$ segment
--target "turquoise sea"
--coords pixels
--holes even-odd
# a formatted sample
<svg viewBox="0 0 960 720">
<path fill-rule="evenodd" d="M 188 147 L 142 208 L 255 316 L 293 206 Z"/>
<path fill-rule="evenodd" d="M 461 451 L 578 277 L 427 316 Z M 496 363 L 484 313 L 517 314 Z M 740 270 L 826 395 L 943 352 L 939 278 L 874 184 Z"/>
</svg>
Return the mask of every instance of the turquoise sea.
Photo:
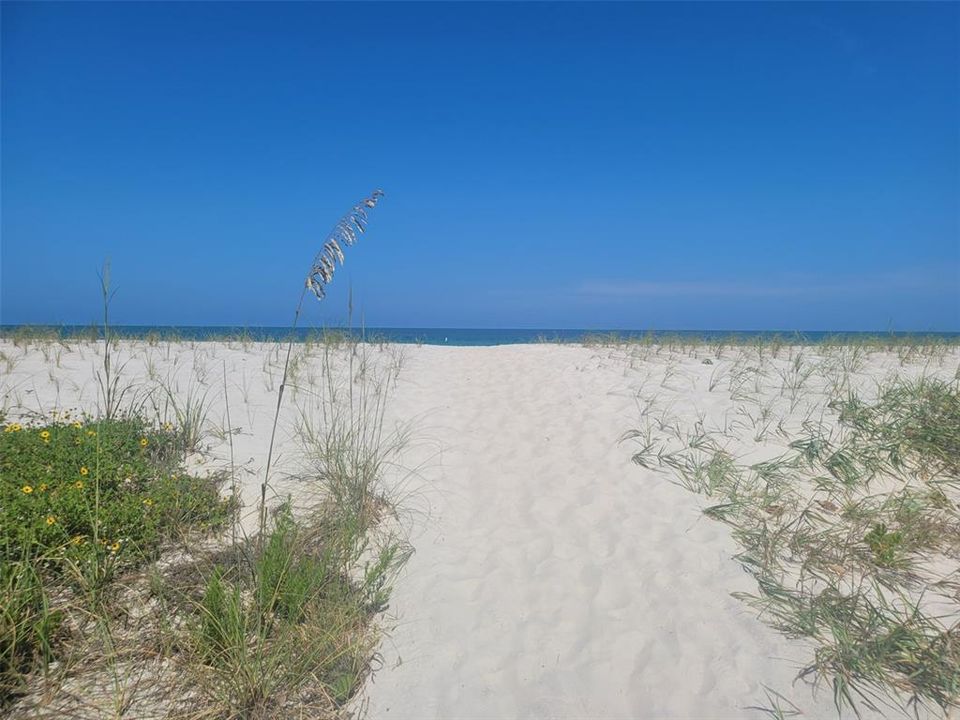
<svg viewBox="0 0 960 720">
<path fill-rule="evenodd" d="M 615 337 L 627 340 L 681 338 L 692 340 L 716 341 L 723 340 L 743 342 L 778 338 L 785 342 L 817 342 L 830 339 L 836 340 L 881 339 L 901 340 L 920 337 L 932 340 L 960 341 L 960 332 L 904 332 L 735 330 L 640 330 L 636 329 L 466 328 L 336 328 L 301 328 L 296 331 L 298 339 L 305 339 L 325 331 L 348 334 L 370 341 L 460 346 L 486 346 L 548 342 L 580 342 L 600 337 Z M 153 337 L 163 339 L 212 340 L 229 337 L 246 337 L 254 341 L 274 341 L 289 338 L 291 329 L 283 327 L 199 326 L 164 326 L 126 325 L 110 328 L 120 337 Z M 0 325 L 0 335 L 9 336 L 22 332 L 55 332 L 64 337 L 89 336 L 99 330 L 90 326 L 73 325 L 53 326 Z"/>
</svg>

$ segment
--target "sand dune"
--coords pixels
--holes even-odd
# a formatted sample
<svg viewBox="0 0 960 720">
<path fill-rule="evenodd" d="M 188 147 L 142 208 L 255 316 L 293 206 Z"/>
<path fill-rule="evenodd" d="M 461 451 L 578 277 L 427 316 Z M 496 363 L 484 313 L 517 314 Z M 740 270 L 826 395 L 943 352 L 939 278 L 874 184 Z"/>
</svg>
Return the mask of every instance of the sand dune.
<svg viewBox="0 0 960 720">
<path fill-rule="evenodd" d="M 417 550 L 395 585 L 380 666 L 359 703 L 374 718 L 736 718 L 762 715 L 749 707 L 768 704 L 767 687 L 811 717 L 836 716 L 829 687 L 816 694 L 794 678 L 812 650 L 769 629 L 729 593 L 754 590 L 754 582 L 731 558 L 737 549 L 726 527 L 701 516 L 702 499 L 631 463 L 631 448 L 618 442 L 624 432 L 642 423 L 641 413 L 668 413 L 687 424 L 721 425 L 734 417 L 736 388 L 729 376 L 744 351 L 658 351 L 636 348 L 529 345 L 477 348 L 371 346 L 372 365 L 392 378 L 386 426 L 409 425 L 413 433 L 398 470 L 386 480 L 399 504 L 399 522 Z M 248 510 L 255 506 L 279 378 L 279 356 L 274 345 L 123 343 L 124 374 L 132 379 L 162 378 L 178 394 L 206 389 L 211 403 L 208 423 L 223 426 L 223 372 L 226 368 L 236 450 Z M 5 341 L 1 349 L 17 361 L 3 380 L 7 406 L 42 412 L 71 407 L 93 409 L 96 396 L 94 347 L 63 350 L 56 361 L 35 348 L 24 352 Z M 800 399 L 785 394 L 775 369 L 790 367 L 787 359 L 768 361 L 767 375 L 752 388 L 791 423 L 823 404 L 832 360 L 812 350 L 806 356 L 814 369 Z M 891 353 L 875 353 L 857 365 L 853 381 L 866 388 L 890 373 L 953 375 L 959 358 L 952 352 L 937 362 L 906 363 Z M 298 453 L 294 430 L 299 410 L 310 409 L 312 381 L 301 380 L 301 391 L 291 394 L 281 423 L 279 487 L 295 490 Z M 209 454 L 193 462 L 221 468 L 227 457 L 226 443 L 211 436 Z M 304 357 L 301 379 L 316 371 L 316 358 Z M 774 439 L 749 450 L 761 454 L 779 450 Z"/>
</svg>

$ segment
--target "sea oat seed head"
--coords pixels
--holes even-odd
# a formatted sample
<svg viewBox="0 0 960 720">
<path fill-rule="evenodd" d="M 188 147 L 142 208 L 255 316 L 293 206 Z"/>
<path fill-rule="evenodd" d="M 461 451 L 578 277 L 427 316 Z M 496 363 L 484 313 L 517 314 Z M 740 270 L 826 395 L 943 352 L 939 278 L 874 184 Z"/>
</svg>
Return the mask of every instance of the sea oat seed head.
<svg viewBox="0 0 960 720">
<path fill-rule="evenodd" d="M 366 208 L 373 208 L 383 195 L 383 191 L 376 189 L 368 197 L 352 208 L 344 217 L 339 220 L 325 241 L 320 252 L 315 257 L 306 281 L 306 287 L 321 301 L 326 295 L 324 287 L 332 281 L 338 261 L 342 266 L 344 260 L 343 245 L 352 246 L 359 235 L 365 231 L 367 220 Z"/>
</svg>

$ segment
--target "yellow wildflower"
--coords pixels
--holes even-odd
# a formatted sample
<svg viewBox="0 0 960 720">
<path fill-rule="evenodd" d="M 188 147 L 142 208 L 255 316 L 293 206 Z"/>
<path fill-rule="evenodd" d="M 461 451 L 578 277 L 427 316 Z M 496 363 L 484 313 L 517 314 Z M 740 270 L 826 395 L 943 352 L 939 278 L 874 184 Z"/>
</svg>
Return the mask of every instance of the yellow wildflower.
<svg viewBox="0 0 960 720">
<path fill-rule="evenodd" d="M 146 447 L 148 444 L 148 439 L 144 437 L 140 439 L 139 443 L 141 447 Z"/>
<path fill-rule="evenodd" d="M 46 439 L 50 438 L 50 432 L 46 430 L 44 430 L 40 432 L 40 437 Z"/>
<path fill-rule="evenodd" d="M 147 498 L 143 500 L 143 504 L 148 507 L 153 506 L 154 502 L 151 498 Z"/>
<path fill-rule="evenodd" d="M 29 485 L 24 485 L 21 489 L 24 494 L 31 494 L 33 491 L 33 487 Z"/>
<path fill-rule="evenodd" d="M 84 485 L 84 484 L 82 480 L 78 480 L 74 483 L 74 487 L 77 489 L 83 489 Z"/>
<path fill-rule="evenodd" d="M 95 430 L 88 430 L 87 433 L 87 435 L 92 437 L 97 435 Z"/>
<path fill-rule="evenodd" d="M 12 431 L 14 432 L 18 432 L 22 430 L 22 426 L 18 423 L 13 423 L 12 427 Z"/>
<path fill-rule="evenodd" d="M 121 542 L 120 541 L 116 541 L 110 545 L 110 550 L 114 553 L 120 549 Z"/>
<path fill-rule="evenodd" d="M 46 525 L 51 526 L 56 523 L 56 517 L 52 515 L 48 515 L 46 518 Z"/>
<path fill-rule="evenodd" d="M 83 466 L 82 466 L 79 471 L 82 476 L 85 476 L 89 474 L 89 471 L 87 467 Z"/>
<path fill-rule="evenodd" d="M 82 438 L 78 437 L 75 440 L 75 444 L 78 445 L 82 444 Z"/>
<path fill-rule="evenodd" d="M 46 483 L 41 483 L 38 487 L 38 491 L 42 492 L 46 491 L 48 487 Z"/>
<path fill-rule="evenodd" d="M 77 429 L 81 429 L 82 428 L 82 424 L 78 421 L 75 421 L 72 425 L 74 426 L 73 427 Z"/>
<path fill-rule="evenodd" d="M 71 544 L 78 545 L 83 544 L 84 542 L 84 537 L 79 535 L 75 536 L 71 539 Z"/>
</svg>

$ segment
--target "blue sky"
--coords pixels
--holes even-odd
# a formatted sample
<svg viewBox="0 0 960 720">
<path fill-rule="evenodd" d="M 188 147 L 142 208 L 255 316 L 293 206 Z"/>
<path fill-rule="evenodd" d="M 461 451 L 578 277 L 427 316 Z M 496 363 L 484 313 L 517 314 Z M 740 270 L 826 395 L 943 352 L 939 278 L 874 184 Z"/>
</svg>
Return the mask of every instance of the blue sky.
<svg viewBox="0 0 960 720">
<path fill-rule="evenodd" d="M 375 186 L 387 193 L 361 242 L 351 249 L 326 302 L 311 305 L 305 319 L 310 326 L 345 322 L 348 285 L 369 326 L 640 328 L 663 329 L 960 330 L 960 5 L 953 3 L 588 4 L 2 3 L 2 184 L 0 321 L 7 323 L 86 323 L 97 318 L 97 267 L 106 256 L 113 262 L 115 322 L 133 324 L 280 325 L 288 323 L 310 260 L 336 219 Z"/>
</svg>

